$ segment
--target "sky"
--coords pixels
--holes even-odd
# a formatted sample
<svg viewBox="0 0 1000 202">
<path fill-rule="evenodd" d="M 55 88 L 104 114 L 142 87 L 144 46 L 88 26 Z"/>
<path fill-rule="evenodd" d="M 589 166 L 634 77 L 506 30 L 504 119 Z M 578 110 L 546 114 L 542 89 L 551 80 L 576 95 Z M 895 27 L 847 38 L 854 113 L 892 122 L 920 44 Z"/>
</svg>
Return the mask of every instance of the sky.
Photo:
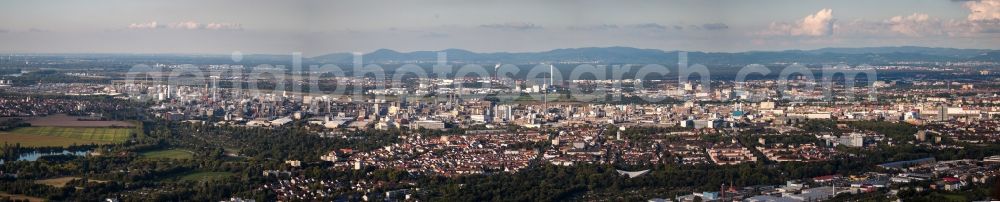
<svg viewBox="0 0 1000 202">
<path fill-rule="evenodd" d="M 959 0 L 783 0 L 737 1 L 702 0 L 696 1 L 588 1 L 553 0 L 549 1 L 462 1 L 458 0 L 396 1 L 375 0 L 359 1 L 294 1 L 239 0 L 198 1 L 190 0 L 156 1 L 108 0 L 93 1 L 71 0 L 32 1 L 26 0 L 0 1 L 0 52 L 37 53 L 181 53 L 226 54 L 238 51 L 245 53 L 278 54 L 300 52 L 307 56 L 341 52 L 369 52 L 383 48 L 401 51 L 438 50 L 453 48 L 482 52 L 531 52 L 565 48 L 621 46 L 668 50 L 727 52 L 783 50 L 834 47 L 913 46 L 997 49 L 1000 45 L 1000 0 L 963 1 Z"/>
</svg>

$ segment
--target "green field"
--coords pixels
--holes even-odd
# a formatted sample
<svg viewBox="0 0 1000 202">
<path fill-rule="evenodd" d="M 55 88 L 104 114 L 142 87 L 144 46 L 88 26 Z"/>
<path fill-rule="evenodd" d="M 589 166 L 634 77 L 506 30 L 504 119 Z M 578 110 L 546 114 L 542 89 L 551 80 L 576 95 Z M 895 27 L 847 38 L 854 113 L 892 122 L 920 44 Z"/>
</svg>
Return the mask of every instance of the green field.
<svg viewBox="0 0 1000 202">
<path fill-rule="evenodd" d="M 194 154 L 190 151 L 178 149 L 170 149 L 168 150 L 161 150 L 145 152 L 141 153 L 141 156 L 145 158 L 154 158 L 175 159 L 192 159 Z"/>
<path fill-rule="evenodd" d="M 181 180 L 196 181 L 208 181 L 217 179 L 221 179 L 232 176 L 235 174 L 228 172 L 217 172 L 201 171 L 197 171 L 199 172 L 194 172 L 181 177 Z"/>
<path fill-rule="evenodd" d="M 28 127 L 18 128 L 12 131 L 6 132 L 0 132 L 0 142 L 4 142 L 10 144 L 19 143 L 23 146 L 34 147 L 65 146 L 89 144 L 108 144 L 124 142 L 129 138 L 133 129 L 129 128 L 89 127 L 65 127 L 43 126 L 41 127 Z"/>
</svg>

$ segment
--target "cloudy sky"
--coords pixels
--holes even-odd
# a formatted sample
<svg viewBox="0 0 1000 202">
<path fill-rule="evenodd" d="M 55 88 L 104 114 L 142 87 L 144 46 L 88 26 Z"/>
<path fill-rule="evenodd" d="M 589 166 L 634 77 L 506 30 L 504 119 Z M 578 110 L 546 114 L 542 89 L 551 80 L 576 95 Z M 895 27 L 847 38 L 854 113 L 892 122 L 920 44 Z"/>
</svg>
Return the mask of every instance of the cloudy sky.
<svg viewBox="0 0 1000 202">
<path fill-rule="evenodd" d="M 367 52 L 382 48 L 406 51 L 456 48 L 482 52 L 507 52 L 540 51 L 561 48 L 623 46 L 669 50 L 712 51 L 782 50 L 839 47 L 899 46 L 903 45 L 966 48 L 1000 48 L 1000 0 L 961 1 L 953 0 L 868 0 L 680 1 L 430 1 L 282 1 L 248 0 L 196 1 L 192 0 L 156 1 L 109 0 L 102 1 L 60 0 L 44 1 L 12 0 L 0 3 L 0 52 L 65 53 L 203 53 L 226 54 L 236 51 L 247 53 L 278 53 L 301 52 L 308 56 L 337 52 Z"/>
</svg>

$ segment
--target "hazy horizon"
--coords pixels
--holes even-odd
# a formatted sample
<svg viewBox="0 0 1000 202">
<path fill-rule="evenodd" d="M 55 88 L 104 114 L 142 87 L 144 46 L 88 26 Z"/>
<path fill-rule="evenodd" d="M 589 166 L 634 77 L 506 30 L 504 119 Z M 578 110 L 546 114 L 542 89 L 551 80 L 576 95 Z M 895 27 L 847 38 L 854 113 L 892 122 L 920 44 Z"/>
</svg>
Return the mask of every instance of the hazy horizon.
<svg viewBox="0 0 1000 202">
<path fill-rule="evenodd" d="M 274 2 L 267 1 L 157 2 L 110 1 L 92 3 L 75 1 L 11 2 L 0 9 L 0 52 L 35 53 L 110 53 L 227 54 L 238 51 L 249 54 L 282 54 L 301 52 L 306 56 L 348 52 L 371 52 L 378 49 L 389 49 L 402 52 L 455 49 L 484 53 L 499 52 L 536 52 L 567 48 L 623 46 L 645 49 L 721 52 L 807 50 L 830 47 L 865 47 L 910 46 L 979 49 L 993 48 L 1000 40 L 1000 0 L 960 1 L 932 0 L 906 1 L 791 1 L 781 0 L 756 2 L 700 1 L 639 1 L 617 2 L 589 1 L 494 1 L 475 3 L 445 0 L 416 2 L 364 1 L 308 1 Z"/>
<path fill-rule="evenodd" d="M 963 48 L 943 47 L 921 46 L 910 46 L 903 45 L 899 46 L 880 46 L 858 47 L 825 47 L 805 49 L 762 50 L 726 51 L 709 51 L 687 50 L 670 50 L 651 48 L 641 48 L 625 46 L 587 47 L 578 47 L 558 48 L 536 51 L 489 51 L 483 52 L 479 51 L 475 51 L 459 48 L 450 48 L 430 50 L 420 50 L 404 51 L 387 48 L 379 48 L 374 50 L 363 52 L 354 51 L 348 52 L 307 53 L 303 53 L 303 58 L 316 57 L 333 54 L 355 53 L 368 54 L 381 50 L 388 50 L 402 53 L 425 52 L 439 52 L 449 50 L 462 50 L 480 54 L 509 53 L 542 53 L 551 51 L 567 49 L 608 48 L 629 48 L 658 50 L 666 52 L 692 52 L 715 53 L 735 53 L 758 52 L 774 52 L 797 51 L 809 51 L 825 49 L 864 49 L 887 48 L 904 48 L 908 47 L 919 48 L 946 49 L 973 50 L 977 50 L 996 51 L 1000 49 L 992 48 Z M 180 52 L 176 53 L 169 52 L 159 53 L 137 53 L 115 52 L 66 52 L 62 53 L 50 52 L 18 52 L 0 51 L 0 55 L 85 55 L 89 54 L 102 55 L 199 55 L 231 56 L 233 53 L 238 52 L 243 55 L 275 55 L 277 56 L 290 55 L 303 52 L 273 53 L 257 53 L 237 51 L 225 53 L 196 53 L 198 52 L 184 53 Z"/>
</svg>

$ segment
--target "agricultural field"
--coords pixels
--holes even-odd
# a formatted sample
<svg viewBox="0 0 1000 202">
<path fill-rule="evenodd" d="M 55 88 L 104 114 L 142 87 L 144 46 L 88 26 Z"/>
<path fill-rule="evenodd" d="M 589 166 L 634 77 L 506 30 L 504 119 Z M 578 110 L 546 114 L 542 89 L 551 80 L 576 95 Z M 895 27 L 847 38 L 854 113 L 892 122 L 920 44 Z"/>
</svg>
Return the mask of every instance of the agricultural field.
<svg viewBox="0 0 1000 202">
<path fill-rule="evenodd" d="M 70 116 L 63 114 L 57 114 L 41 117 L 36 117 L 28 118 L 27 122 L 34 126 L 44 126 L 67 127 L 131 127 L 135 125 L 125 121 L 109 121 L 89 120 L 93 117 Z"/>
<path fill-rule="evenodd" d="M 55 178 L 40 180 L 36 180 L 35 182 L 36 184 L 40 184 L 52 186 L 57 188 L 61 188 L 66 186 L 70 181 L 75 180 L 81 179 L 82 178 L 74 177 L 58 177 L 60 178 Z M 92 182 L 103 183 L 108 182 L 106 181 L 89 179 L 88 182 Z"/>
<path fill-rule="evenodd" d="M 19 201 L 23 200 L 31 202 L 39 202 L 46 201 L 45 199 L 41 198 L 17 194 L 10 194 L 2 192 L 0 192 L 0 199 L 8 198 L 12 200 L 16 200 Z"/>
<path fill-rule="evenodd" d="M 154 158 L 171 159 L 175 159 L 179 160 L 184 159 L 192 159 L 194 154 L 190 151 L 179 149 L 170 149 L 166 150 L 161 150 L 145 152 L 141 153 L 142 158 Z"/>
<path fill-rule="evenodd" d="M 25 127 L 6 132 L 0 132 L 0 142 L 11 144 L 19 143 L 23 146 L 30 147 L 62 147 L 74 145 L 93 144 L 110 144 L 123 142 L 129 139 L 133 130 L 130 128 L 89 127 L 66 127 L 42 126 L 40 127 Z"/>
<path fill-rule="evenodd" d="M 80 178 L 72 177 L 59 177 L 61 178 L 56 178 L 40 180 L 36 180 L 35 183 L 38 184 L 42 184 L 52 186 L 57 188 L 61 188 L 65 186 L 67 183 L 71 181 Z"/>
</svg>

